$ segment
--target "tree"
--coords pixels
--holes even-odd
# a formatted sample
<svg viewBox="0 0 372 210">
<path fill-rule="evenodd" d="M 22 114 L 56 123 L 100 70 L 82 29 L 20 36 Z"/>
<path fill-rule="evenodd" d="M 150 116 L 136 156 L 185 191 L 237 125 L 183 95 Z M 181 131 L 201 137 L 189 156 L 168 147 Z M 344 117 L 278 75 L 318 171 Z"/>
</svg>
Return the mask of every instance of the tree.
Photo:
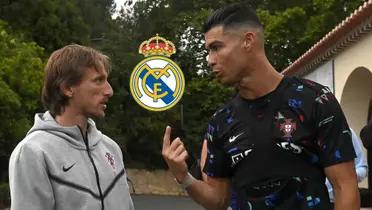
<svg viewBox="0 0 372 210">
<path fill-rule="evenodd" d="M 26 42 L 11 33 L 5 22 L 0 21 L 0 118 L 2 119 L 0 122 L 0 153 L 1 161 L 6 161 L 6 164 L 1 164 L 4 168 L 3 172 L 7 171 L 7 159 L 17 142 L 22 139 L 31 125 L 32 114 L 40 107 L 39 101 L 43 74 L 42 70 L 44 65 L 43 58 L 43 49 L 34 42 Z"/>
<path fill-rule="evenodd" d="M 364 2 L 361 0 L 350 1 L 344 0 L 303 0 L 299 1 L 277 0 L 268 0 L 257 6 L 258 10 L 258 14 L 265 26 L 266 51 L 271 62 L 273 63 L 277 70 L 281 71 L 306 51 L 345 18 L 360 5 Z"/>
<path fill-rule="evenodd" d="M 90 42 L 104 41 L 106 37 L 106 33 L 109 33 L 113 26 L 112 16 L 114 12 L 115 5 L 114 0 L 76 0 L 76 5 L 79 9 L 80 15 L 87 26 L 89 32 Z"/>
<path fill-rule="evenodd" d="M 111 17 L 114 5 L 113 0 L 25 0 L 13 0 L 4 4 L 0 4 L 0 18 L 6 20 L 13 29 L 19 31 L 24 34 L 26 39 L 34 41 L 46 49 L 46 52 L 49 53 L 67 44 L 74 43 L 88 45 L 94 42 L 103 40 L 106 32 L 111 30 L 112 24 Z M 18 15 L 22 13 L 22 18 Z"/>
</svg>

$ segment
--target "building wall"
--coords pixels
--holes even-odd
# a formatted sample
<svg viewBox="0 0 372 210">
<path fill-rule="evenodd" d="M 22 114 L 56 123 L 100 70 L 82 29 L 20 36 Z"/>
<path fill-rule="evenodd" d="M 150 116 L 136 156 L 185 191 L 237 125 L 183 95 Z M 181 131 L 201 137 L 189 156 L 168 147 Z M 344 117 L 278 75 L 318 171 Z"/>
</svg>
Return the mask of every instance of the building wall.
<svg viewBox="0 0 372 210">
<path fill-rule="evenodd" d="M 330 88 L 333 93 L 334 91 L 334 87 L 333 68 L 333 60 L 331 60 L 320 66 L 313 71 L 308 74 L 304 76 L 304 78 L 309 79 L 316 82 L 326 86 Z"/>
<path fill-rule="evenodd" d="M 372 72 L 372 33 L 369 34 L 356 43 L 349 47 L 340 54 L 336 56 L 334 66 L 335 64 L 335 80 L 336 98 L 340 99 L 341 97 L 344 86 L 348 77 L 356 68 L 360 67 L 364 67 L 368 69 Z"/>
<path fill-rule="evenodd" d="M 350 126 L 358 134 L 363 126 L 367 123 L 368 113 L 372 113 L 371 106 L 372 108 L 372 33 L 370 33 L 347 48 L 331 60 L 315 69 L 304 77 L 315 81 L 331 88 L 340 103 Z M 361 187 L 368 187 L 367 178 L 361 183 L 358 185 Z M 370 170 L 372 170 L 372 166 L 370 166 Z"/>
<path fill-rule="evenodd" d="M 372 33 L 369 34 L 356 43 L 355 43 L 344 51 L 335 57 L 334 61 L 335 77 L 335 93 L 336 97 L 340 102 L 344 110 L 346 116 L 349 122 L 356 132 L 359 133 L 360 129 L 366 124 L 368 116 L 368 109 L 370 101 L 372 97 Z"/>
<path fill-rule="evenodd" d="M 334 60 L 335 86 L 335 92 L 336 98 L 340 101 L 341 105 L 349 124 L 355 131 L 358 135 L 363 126 L 367 123 L 369 109 L 372 97 L 372 55 L 371 51 L 372 47 L 372 33 L 370 33 L 359 41 L 348 48 L 340 54 L 336 56 Z M 368 188 L 368 182 L 366 178 L 359 186 Z M 367 154 L 365 149 L 364 152 Z"/>
<path fill-rule="evenodd" d="M 370 112 L 372 93 L 372 75 L 371 71 L 366 68 L 362 67 L 358 67 L 350 74 L 344 85 L 343 91 L 341 97 L 341 105 L 349 124 L 355 131 L 358 135 L 360 133 L 360 129 L 367 123 L 368 116 L 368 112 Z M 367 178 L 359 185 L 363 187 L 367 187 Z M 367 154 L 365 149 L 364 151 L 366 155 Z"/>
<path fill-rule="evenodd" d="M 342 107 L 344 111 L 349 123 L 358 134 L 360 129 L 366 124 L 371 100 L 372 100 L 372 33 L 369 34 L 343 51 L 331 60 L 315 69 L 303 77 L 316 81 L 331 88 Z"/>
</svg>

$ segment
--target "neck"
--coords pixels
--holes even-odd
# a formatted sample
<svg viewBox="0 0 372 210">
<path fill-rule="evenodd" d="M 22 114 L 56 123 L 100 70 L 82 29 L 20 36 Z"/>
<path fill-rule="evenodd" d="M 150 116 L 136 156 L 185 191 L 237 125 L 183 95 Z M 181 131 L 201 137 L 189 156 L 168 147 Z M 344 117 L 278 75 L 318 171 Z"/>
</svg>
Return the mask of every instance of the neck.
<svg viewBox="0 0 372 210">
<path fill-rule="evenodd" d="M 265 56 L 261 56 L 256 59 L 257 62 L 251 66 L 252 71 L 251 69 L 250 73 L 244 76 L 243 77 L 239 84 L 239 94 L 244 98 L 252 100 L 263 96 L 275 90 L 279 84 L 283 77 L 283 75 L 277 72 L 273 66 L 270 63 Z"/>
<path fill-rule="evenodd" d="M 56 116 L 55 119 L 57 123 L 63 126 L 73 126 L 77 125 L 81 130 L 84 137 L 87 130 L 87 117 L 81 114 L 77 113 L 76 113 L 71 109 L 68 108 L 70 107 L 65 107 L 65 111 L 61 114 Z"/>
</svg>

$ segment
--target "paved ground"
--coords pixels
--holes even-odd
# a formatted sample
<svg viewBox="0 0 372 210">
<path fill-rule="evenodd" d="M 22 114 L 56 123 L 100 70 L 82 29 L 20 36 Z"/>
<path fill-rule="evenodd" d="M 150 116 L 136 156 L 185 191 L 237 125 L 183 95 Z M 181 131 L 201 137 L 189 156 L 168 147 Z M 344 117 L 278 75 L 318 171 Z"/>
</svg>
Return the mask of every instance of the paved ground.
<svg viewBox="0 0 372 210">
<path fill-rule="evenodd" d="M 190 198 L 182 196 L 168 196 L 146 195 L 132 195 L 133 203 L 134 201 L 135 210 L 174 210 L 204 210 L 204 209 L 192 201 Z M 372 208 L 363 208 L 360 210 L 372 210 Z M 2 210 L 11 210 L 7 208 Z"/>
<path fill-rule="evenodd" d="M 132 195 L 133 203 L 134 201 L 135 210 L 153 210 L 151 209 L 160 210 L 203 210 L 205 209 L 198 205 L 194 202 L 188 197 L 180 196 L 166 196 L 146 195 Z M 361 210 L 372 210 L 372 208 L 361 208 Z"/>
<path fill-rule="evenodd" d="M 166 210 L 203 210 L 205 210 L 190 199 L 190 198 L 182 196 L 178 197 L 179 196 L 167 196 L 145 195 L 132 195 L 133 202 L 134 204 L 135 210 L 149 210 L 153 209 Z"/>
<path fill-rule="evenodd" d="M 198 205 L 194 202 L 188 197 L 182 196 L 167 196 L 147 195 L 132 195 L 133 203 L 134 201 L 135 210 L 148 210 L 152 209 L 167 210 L 203 210 L 205 209 Z M 372 210 L 372 208 L 361 208 L 361 210 Z"/>
</svg>

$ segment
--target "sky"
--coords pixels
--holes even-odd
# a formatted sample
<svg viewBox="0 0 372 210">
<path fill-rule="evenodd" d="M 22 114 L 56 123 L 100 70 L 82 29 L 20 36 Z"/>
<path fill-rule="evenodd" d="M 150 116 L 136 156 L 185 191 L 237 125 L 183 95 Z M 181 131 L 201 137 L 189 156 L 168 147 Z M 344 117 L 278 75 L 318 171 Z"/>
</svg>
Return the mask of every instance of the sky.
<svg viewBox="0 0 372 210">
<path fill-rule="evenodd" d="M 115 0 L 116 6 L 117 4 L 117 9 L 120 9 L 120 5 L 121 6 L 124 4 L 125 0 Z"/>
<path fill-rule="evenodd" d="M 119 11 L 122 6 L 124 6 L 124 2 L 129 0 L 114 0 L 116 4 L 117 8 L 116 6 L 116 10 Z M 116 13 L 111 17 L 115 18 L 118 14 L 119 13 Z M 136 2 L 138 0 L 132 0 L 132 2 Z"/>
</svg>

